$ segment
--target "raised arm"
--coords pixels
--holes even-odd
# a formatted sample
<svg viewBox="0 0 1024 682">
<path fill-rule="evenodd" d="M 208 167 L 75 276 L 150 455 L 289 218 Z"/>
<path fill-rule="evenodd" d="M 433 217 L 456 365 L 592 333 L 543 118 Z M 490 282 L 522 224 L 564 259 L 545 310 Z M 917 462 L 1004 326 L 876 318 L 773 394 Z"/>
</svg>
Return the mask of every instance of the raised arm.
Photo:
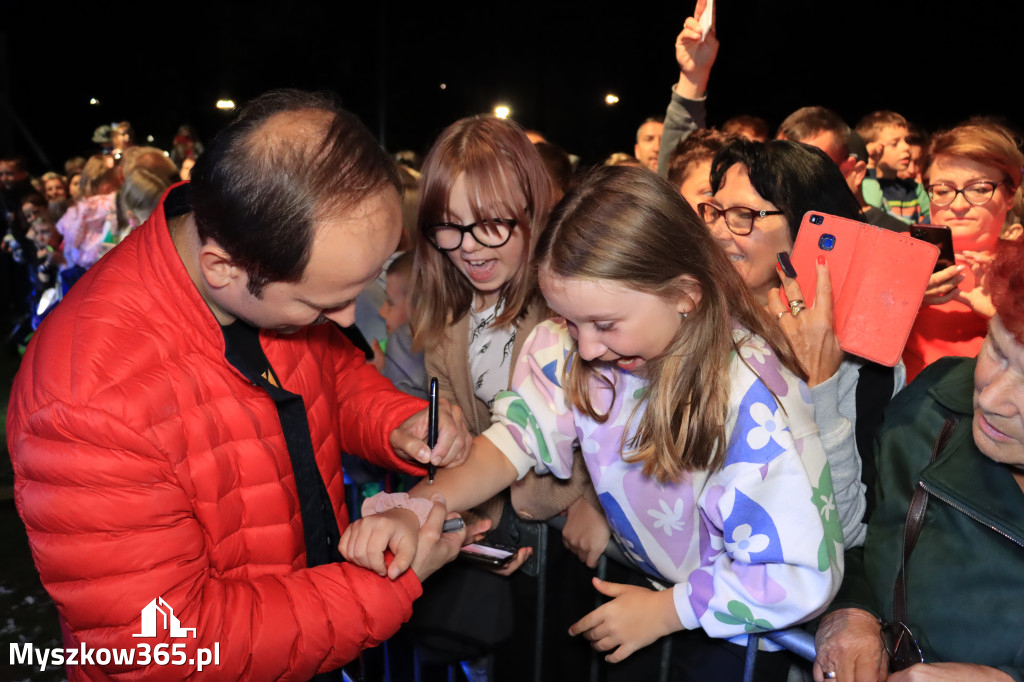
<svg viewBox="0 0 1024 682">
<path fill-rule="evenodd" d="M 659 153 L 658 174 L 663 177 L 667 175 L 668 159 L 677 144 L 695 130 L 705 126 L 704 99 L 710 72 L 716 58 L 719 45 L 716 35 L 715 9 L 713 7 L 711 28 L 707 36 L 702 41 L 702 30 L 699 19 L 705 8 L 707 0 L 698 0 L 693 17 L 687 18 L 675 41 L 675 52 L 680 71 L 679 81 L 672 87 L 672 95 L 666 114 Z"/>
</svg>

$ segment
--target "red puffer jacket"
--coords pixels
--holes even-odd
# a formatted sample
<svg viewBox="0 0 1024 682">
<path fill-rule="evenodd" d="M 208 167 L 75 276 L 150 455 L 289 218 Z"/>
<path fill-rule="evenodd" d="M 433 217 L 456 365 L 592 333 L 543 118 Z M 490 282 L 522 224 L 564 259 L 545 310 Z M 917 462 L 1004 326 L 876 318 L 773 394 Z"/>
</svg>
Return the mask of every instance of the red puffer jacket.
<svg viewBox="0 0 1024 682">
<path fill-rule="evenodd" d="M 302 679 L 338 667 L 397 631 L 422 588 L 411 570 L 395 582 L 346 563 L 307 568 L 300 510 L 292 467 L 273 400 L 226 362 L 223 332 L 191 281 L 170 240 L 162 203 L 150 220 L 86 274 L 43 324 L 26 354 L 11 395 L 7 432 L 16 478 L 15 495 L 40 575 L 66 623 L 67 647 L 134 649 L 139 645 L 184 644 L 185 659 L 196 660 L 196 648 L 218 649 L 220 662 L 201 671 L 204 679 Z M 260 334 L 263 347 L 284 388 L 303 397 L 316 459 L 342 530 L 347 523 L 339 452 L 357 453 L 376 463 L 414 473 L 421 470 L 399 461 L 388 445 L 389 433 L 425 403 L 396 391 L 332 325 L 318 325 L 290 335 Z M 133 665 L 67 666 L 69 678 L 180 679 L 196 672 L 194 664 L 140 667 Z M 156 638 L 134 638 L 143 628 L 140 612 L 156 597 L 165 600 L 183 628 L 195 628 L 195 635 L 174 639 L 160 626 Z"/>
</svg>

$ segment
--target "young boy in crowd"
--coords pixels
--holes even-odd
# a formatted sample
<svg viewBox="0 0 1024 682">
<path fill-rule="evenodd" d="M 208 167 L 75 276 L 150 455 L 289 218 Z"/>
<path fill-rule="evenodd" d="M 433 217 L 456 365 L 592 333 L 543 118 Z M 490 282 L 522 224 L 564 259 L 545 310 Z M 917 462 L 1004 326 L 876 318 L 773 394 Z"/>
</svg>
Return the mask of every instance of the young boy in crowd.
<svg viewBox="0 0 1024 682">
<path fill-rule="evenodd" d="M 696 213 L 699 202 L 708 202 L 713 194 L 710 181 L 711 163 L 714 156 L 726 143 L 738 138 L 737 134 L 702 128 L 695 131 L 678 143 L 669 157 L 667 174 L 667 178 L 671 184 L 679 189 L 680 193 Z"/>
<path fill-rule="evenodd" d="M 375 342 L 375 362 L 383 375 L 391 380 L 399 390 L 421 398 L 427 398 L 428 384 L 423 349 L 413 350 L 411 328 L 409 324 L 408 303 L 414 258 L 414 254 L 410 251 L 395 258 L 387 268 L 385 284 L 386 299 L 378 313 L 384 320 L 388 335 L 384 350 Z"/>
<path fill-rule="evenodd" d="M 872 164 L 862 185 L 864 199 L 868 204 L 879 208 L 907 223 L 921 223 L 929 214 L 928 197 L 922 184 L 913 178 L 901 179 L 900 174 L 905 172 L 911 164 L 911 148 L 908 141 L 909 125 L 904 117 L 892 111 L 878 111 L 863 117 L 855 129 L 867 146 Z"/>
<path fill-rule="evenodd" d="M 395 257 L 385 269 L 385 287 L 386 299 L 377 312 L 384 321 L 388 335 L 382 345 L 376 338 L 371 341 L 374 366 L 400 390 L 411 395 L 424 399 L 428 399 L 428 383 L 423 349 L 413 350 L 408 304 L 414 259 L 414 252 L 408 251 Z M 344 468 L 350 480 L 356 487 L 362 500 L 386 489 L 396 491 L 408 490 L 419 479 L 403 474 L 393 474 L 358 457 L 343 453 Z"/>
</svg>

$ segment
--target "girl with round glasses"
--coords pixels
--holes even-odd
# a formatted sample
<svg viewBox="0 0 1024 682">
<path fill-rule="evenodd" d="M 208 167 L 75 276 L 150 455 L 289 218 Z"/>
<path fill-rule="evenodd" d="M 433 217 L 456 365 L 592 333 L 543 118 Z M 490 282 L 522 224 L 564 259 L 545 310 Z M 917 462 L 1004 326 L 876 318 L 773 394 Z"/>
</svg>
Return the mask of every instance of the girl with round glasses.
<svg viewBox="0 0 1024 682">
<path fill-rule="evenodd" d="M 474 435 L 490 424 L 490 406 L 497 392 L 507 389 L 512 362 L 528 332 L 547 315 L 529 261 L 533 247 L 558 196 L 537 152 L 517 124 L 490 116 L 479 116 L 459 120 L 443 132 L 426 157 L 422 171 L 418 225 L 422 238 L 417 242 L 412 314 L 417 343 L 424 346 L 429 376 L 438 376 L 441 396 L 461 406 Z"/>
<path fill-rule="evenodd" d="M 515 362 L 525 340 L 534 327 L 549 315 L 530 262 L 534 247 L 560 194 L 535 147 L 516 123 L 491 116 L 475 116 L 455 122 L 440 135 L 423 162 L 418 225 L 423 238 L 417 243 L 412 305 L 416 342 L 424 347 L 428 376 L 438 376 L 440 395 L 461 408 L 474 435 L 482 433 L 491 423 L 491 407 L 496 395 L 508 387 Z M 594 554 L 593 564 L 608 540 L 607 530 L 585 537 L 576 535 L 576 529 L 592 526 L 582 521 L 600 515 L 579 498 L 579 488 L 551 487 L 550 478 L 529 478 L 512 489 L 512 502 L 522 515 L 542 520 L 566 509 L 570 502 L 579 502 L 570 513 L 567 538 Z"/>
<path fill-rule="evenodd" d="M 532 329 L 549 315 L 529 259 L 559 194 L 533 144 L 516 123 L 491 116 L 477 116 L 459 120 L 443 131 L 425 158 L 420 181 L 420 200 L 411 314 L 416 343 L 424 348 L 428 376 L 438 377 L 440 396 L 460 407 L 474 436 L 484 431 L 491 424 L 491 406 L 499 393 L 508 389 L 516 359 Z M 610 539 L 591 488 L 592 503 L 580 498 L 587 479 L 581 461 L 572 484 L 559 483 L 551 477 L 528 476 L 511 488 L 511 500 L 516 510 L 526 517 L 544 519 L 570 508 L 565 537 L 584 548 L 596 551 L 594 563 Z M 497 523 L 508 495 L 496 497 L 476 511 Z M 474 582 L 503 580 L 476 569 L 452 566 L 445 571 L 467 571 Z M 530 549 L 525 546 L 505 572 L 511 572 L 529 557 Z M 509 525 L 510 515 L 506 514 L 497 534 L 502 538 Z M 488 590 L 508 589 L 492 584 Z M 475 599 L 494 603 L 482 595 Z M 427 600 L 437 590 L 428 589 Z M 508 539 L 496 541 L 516 545 Z"/>
<path fill-rule="evenodd" d="M 933 274 L 925 301 L 909 337 L 903 357 L 910 380 L 930 363 L 944 356 L 975 356 L 981 347 L 993 309 L 983 281 L 1021 179 L 1024 158 L 1013 135 L 1004 127 L 991 123 L 969 123 L 933 136 L 930 151 L 931 162 L 924 176 L 932 206 L 931 223 L 951 228 L 957 264 Z M 1020 238 L 1020 225 L 1003 235 L 1011 239 Z"/>
<path fill-rule="evenodd" d="M 796 281 L 781 274 L 776 254 L 791 251 L 804 213 L 813 210 L 853 219 L 859 218 L 859 205 L 835 163 L 821 150 L 796 142 L 781 140 L 759 143 L 740 140 L 726 145 L 714 157 L 711 170 L 712 200 L 699 205 L 699 213 L 758 302 L 773 314 L 808 376 L 807 381 L 815 406 L 815 417 L 831 467 L 835 506 L 843 527 L 846 547 L 862 545 L 867 528 L 862 520 L 868 507 L 867 489 L 862 480 L 862 458 L 871 454 L 871 434 L 885 404 L 904 384 L 902 367 L 888 368 L 843 354 L 835 334 L 827 263 L 817 264 L 818 289 L 813 307 L 807 308 L 802 305 L 803 295 Z M 786 307 L 781 301 L 779 287 L 784 285 L 787 299 L 797 305 Z"/>
</svg>

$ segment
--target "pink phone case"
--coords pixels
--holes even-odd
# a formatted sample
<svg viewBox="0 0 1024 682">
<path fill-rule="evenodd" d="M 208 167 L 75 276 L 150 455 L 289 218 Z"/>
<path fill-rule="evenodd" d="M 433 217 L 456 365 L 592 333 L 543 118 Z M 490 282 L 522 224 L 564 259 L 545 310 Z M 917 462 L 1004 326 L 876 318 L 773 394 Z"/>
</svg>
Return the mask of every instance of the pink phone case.
<svg viewBox="0 0 1024 682">
<path fill-rule="evenodd" d="M 817 280 L 816 265 L 818 255 L 824 255 L 829 266 L 832 286 L 835 330 L 842 350 L 886 366 L 898 364 L 939 254 L 938 247 L 911 237 L 907 234 L 894 232 L 856 221 L 813 211 L 807 213 L 802 220 L 791 258 L 807 307 L 813 306 Z"/>
</svg>

